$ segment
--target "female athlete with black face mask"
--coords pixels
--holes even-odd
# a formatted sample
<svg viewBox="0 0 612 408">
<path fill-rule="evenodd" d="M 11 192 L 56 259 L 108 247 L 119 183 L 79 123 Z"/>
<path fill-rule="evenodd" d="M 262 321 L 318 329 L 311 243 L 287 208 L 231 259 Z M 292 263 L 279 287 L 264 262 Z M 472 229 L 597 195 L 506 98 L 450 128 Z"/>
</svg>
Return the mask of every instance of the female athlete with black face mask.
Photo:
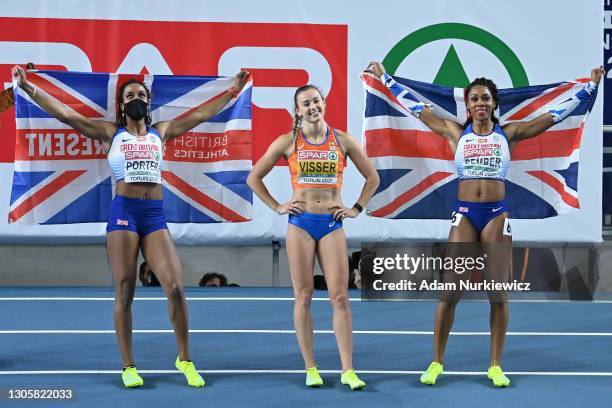
<svg viewBox="0 0 612 408">
<path fill-rule="evenodd" d="M 116 287 L 114 314 L 115 327 L 123 361 L 122 379 L 125 387 L 138 387 L 144 384 L 135 367 L 132 350 L 131 304 L 133 300 L 136 282 L 136 268 L 139 246 L 155 272 L 167 296 L 169 313 L 175 332 L 179 354 L 174 365 L 186 376 L 189 386 L 202 387 L 205 383 L 190 359 L 188 336 L 188 316 L 181 275 L 181 266 L 164 217 L 162 202 L 161 168 L 164 143 L 183 134 L 216 114 L 234 97 L 239 93 L 247 81 L 250 74 L 244 70 L 234 77 L 234 86 L 223 95 L 198 108 L 188 115 L 179 119 L 159 122 L 151 126 L 150 106 L 151 94 L 145 84 L 134 79 L 128 81 L 122 86 L 118 95 L 117 105 L 121 113 L 118 122 L 96 121 L 87 118 L 39 90 L 26 80 L 26 71 L 16 65 L 12 71 L 13 77 L 31 99 L 52 116 L 88 137 L 100 141 L 107 155 L 116 184 L 115 197 L 112 202 L 107 227 L 107 252 Z"/>
</svg>

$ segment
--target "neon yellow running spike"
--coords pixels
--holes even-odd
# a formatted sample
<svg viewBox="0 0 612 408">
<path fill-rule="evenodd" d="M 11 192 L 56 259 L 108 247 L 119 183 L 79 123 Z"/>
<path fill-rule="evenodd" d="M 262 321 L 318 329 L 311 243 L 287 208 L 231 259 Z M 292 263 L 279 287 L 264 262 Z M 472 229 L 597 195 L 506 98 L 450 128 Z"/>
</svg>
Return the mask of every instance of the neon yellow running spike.
<svg viewBox="0 0 612 408">
<path fill-rule="evenodd" d="M 122 376 L 123 383 L 126 388 L 130 388 L 141 387 L 144 383 L 142 378 L 139 375 L 135 366 L 128 366 L 123 369 Z"/>
<path fill-rule="evenodd" d="M 317 388 L 323 385 L 323 380 L 320 375 L 316 366 L 312 367 L 311 367 L 306 370 L 306 386 L 312 388 Z"/>
<path fill-rule="evenodd" d="M 438 376 L 443 373 L 443 365 L 437 362 L 432 362 L 429 366 L 427 370 L 422 374 L 420 378 L 420 382 L 427 385 L 435 385 Z"/>
<path fill-rule="evenodd" d="M 510 385 L 510 381 L 508 377 L 504 374 L 500 366 L 494 365 L 496 366 L 492 366 L 488 369 L 487 376 L 493 383 L 497 387 L 506 387 Z"/>
<path fill-rule="evenodd" d="M 175 363 L 176 368 L 185 375 L 189 386 L 194 387 L 204 387 L 205 383 L 204 379 L 200 375 L 194 365 L 192 361 L 181 361 L 178 356 Z"/>
<path fill-rule="evenodd" d="M 360 379 L 357 375 L 353 369 L 345 371 L 341 375 L 341 383 L 347 385 L 354 391 L 363 389 L 366 385 L 366 383 Z"/>
</svg>

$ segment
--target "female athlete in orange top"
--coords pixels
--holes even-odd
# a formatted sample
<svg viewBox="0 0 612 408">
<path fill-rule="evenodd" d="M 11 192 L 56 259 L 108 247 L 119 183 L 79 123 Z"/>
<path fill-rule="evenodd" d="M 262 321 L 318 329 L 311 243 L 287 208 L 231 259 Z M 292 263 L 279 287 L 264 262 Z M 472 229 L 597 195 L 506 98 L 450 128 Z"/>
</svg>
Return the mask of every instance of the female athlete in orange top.
<svg viewBox="0 0 612 408">
<path fill-rule="evenodd" d="M 286 242 L 295 300 L 294 309 L 294 321 L 297 338 L 305 364 L 307 376 L 306 385 L 310 387 L 322 386 L 323 382 L 317 370 L 313 354 L 313 328 L 310 308 L 313 290 L 313 274 L 315 254 L 325 275 L 333 311 L 333 326 L 339 349 L 343 373 L 340 381 L 354 389 L 362 389 L 365 385 L 352 370 L 352 323 L 348 297 L 348 258 L 345 234 L 341 227 L 343 219 L 357 217 L 378 186 L 379 178 L 370 160 L 364 155 L 358 142 L 347 133 L 330 128 L 324 120 L 325 102 L 321 92 L 312 84 L 297 89 L 294 97 L 295 113 L 293 131 L 282 135 L 275 140 L 254 167 L 247 180 L 248 184 L 263 202 L 279 214 L 289 214 L 289 223 L 286 238 Z M 281 204 L 272 197 L 262 180 L 282 155 L 288 160 L 293 188 L 293 197 L 289 202 Z M 342 204 L 340 192 L 345 159 L 348 155 L 366 180 L 359 198 L 351 209 Z"/>
</svg>

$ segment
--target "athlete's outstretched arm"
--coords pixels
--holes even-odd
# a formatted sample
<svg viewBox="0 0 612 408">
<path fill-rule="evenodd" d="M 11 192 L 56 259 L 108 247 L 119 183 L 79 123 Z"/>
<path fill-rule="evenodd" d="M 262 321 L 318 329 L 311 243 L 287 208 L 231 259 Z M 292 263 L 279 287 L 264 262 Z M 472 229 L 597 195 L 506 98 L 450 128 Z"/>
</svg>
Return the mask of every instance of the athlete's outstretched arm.
<svg viewBox="0 0 612 408">
<path fill-rule="evenodd" d="M 293 142 L 293 133 L 289 133 L 280 136 L 271 144 L 266 152 L 257 162 L 251 171 L 247 179 L 247 184 L 264 203 L 270 208 L 279 214 L 284 214 L 288 213 L 296 215 L 305 212 L 305 208 L 302 206 L 303 202 L 294 200 L 283 204 L 278 203 L 270 193 L 262 180 L 272 169 L 277 161 L 283 156 L 287 154 Z"/>
<path fill-rule="evenodd" d="M 234 85 L 227 92 L 213 100 L 201 106 L 190 114 L 180 119 L 159 122 L 154 126 L 160 134 L 164 143 L 183 134 L 209 119 L 221 111 L 222 108 L 226 106 L 229 101 L 239 93 L 250 78 L 250 73 L 247 71 L 242 71 L 234 77 Z"/>
<path fill-rule="evenodd" d="M 98 121 L 92 120 L 69 108 L 55 99 L 49 96 L 43 91 L 33 86 L 26 78 L 26 72 L 21 66 L 14 66 L 12 70 L 12 74 L 19 87 L 25 91 L 30 97 L 35 102 L 44 110 L 52 116 L 88 137 L 99 141 L 106 144 L 111 140 L 116 130 L 117 126 L 113 123 L 105 121 Z"/>
<path fill-rule="evenodd" d="M 436 133 L 448 139 L 455 144 L 463 130 L 461 125 L 453 121 L 440 118 L 423 102 L 415 102 L 416 97 L 410 93 L 408 89 L 401 84 L 397 83 L 391 76 L 387 74 L 383 65 L 377 62 L 371 62 L 367 67 L 366 72 L 370 72 L 381 79 L 383 83 L 398 99 L 401 104 L 405 108 L 414 116 L 420 119 L 422 122 Z"/>
<path fill-rule="evenodd" d="M 527 122 L 516 122 L 508 124 L 504 127 L 504 131 L 511 142 L 516 142 L 537 136 L 554 125 L 560 122 L 570 115 L 582 102 L 586 101 L 598 86 L 604 73 L 603 67 L 601 66 L 591 70 L 591 81 L 584 86 L 583 88 L 570 98 L 563 101 L 553 109 Z"/>
</svg>

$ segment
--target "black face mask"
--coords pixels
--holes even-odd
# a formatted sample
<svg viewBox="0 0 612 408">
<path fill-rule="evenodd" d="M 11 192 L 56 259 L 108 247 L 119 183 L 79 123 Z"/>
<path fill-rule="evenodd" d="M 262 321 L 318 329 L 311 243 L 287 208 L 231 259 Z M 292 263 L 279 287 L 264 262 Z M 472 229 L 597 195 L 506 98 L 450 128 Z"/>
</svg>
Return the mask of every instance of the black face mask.
<svg viewBox="0 0 612 408">
<path fill-rule="evenodd" d="M 136 121 L 140 120 L 146 116 L 148 107 L 147 103 L 140 99 L 136 98 L 129 102 L 124 105 L 124 112 L 132 119 Z"/>
</svg>

